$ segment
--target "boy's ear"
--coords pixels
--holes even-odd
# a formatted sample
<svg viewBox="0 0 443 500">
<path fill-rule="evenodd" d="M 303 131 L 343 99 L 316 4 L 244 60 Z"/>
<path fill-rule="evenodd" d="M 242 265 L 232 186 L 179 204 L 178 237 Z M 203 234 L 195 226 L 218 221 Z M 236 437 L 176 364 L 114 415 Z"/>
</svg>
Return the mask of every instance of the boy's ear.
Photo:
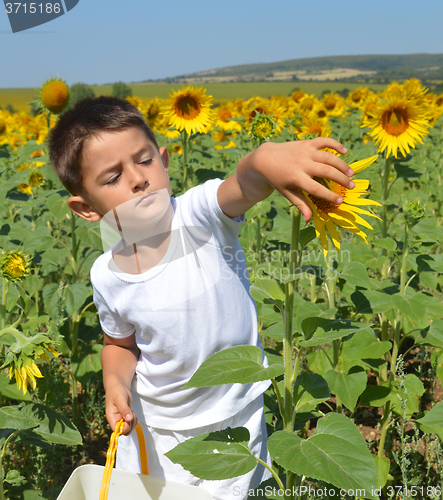
<svg viewBox="0 0 443 500">
<path fill-rule="evenodd" d="M 69 198 L 67 202 L 68 205 L 71 210 L 72 211 L 81 217 L 90 222 L 97 222 L 104 216 L 91 206 L 87 200 L 80 195 L 76 195 Z"/>
<path fill-rule="evenodd" d="M 169 153 L 166 147 L 163 146 L 159 148 L 159 150 L 163 165 L 166 171 L 167 172 L 168 172 L 169 158 Z"/>
</svg>

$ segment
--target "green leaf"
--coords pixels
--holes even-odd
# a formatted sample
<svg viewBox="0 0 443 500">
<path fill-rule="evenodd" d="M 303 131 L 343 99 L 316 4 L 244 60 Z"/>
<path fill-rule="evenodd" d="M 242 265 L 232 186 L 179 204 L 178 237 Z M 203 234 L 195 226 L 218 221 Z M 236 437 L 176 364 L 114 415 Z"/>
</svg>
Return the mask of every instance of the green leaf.
<svg viewBox="0 0 443 500">
<path fill-rule="evenodd" d="M 43 299 L 44 305 L 49 314 L 51 318 L 56 319 L 62 313 L 61 308 L 61 298 L 58 291 L 60 286 L 56 283 L 48 283 L 43 289 Z"/>
<path fill-rule="evenodd" d="M 418 320 L 422 319 L 423 315 L 423 304 L 421 299 L 420 294 L 416 294 L 409 296 L 402 297 L 399 293 L 392 296 L 392 302 L 405 316 L 410 318 L 414 320 Z"/>
<path fill-rule="evenodd" d="M 216 432 L 203 434 L 187 440 L 165 454 L 172 462 L 179 464 L 198 478 L 209 480 L 222 480 L 243 475 L 253 470 L 257 463 L 255 458 L 248 449 L 249 438 L 249 431 L 242 427 L 233 429 L 229 428 Z"/>
<path fill-rule="evenodd" d="M 6 475 L 5 481 L 10 484 L 13 485 L 19 485 L 25 482 L 25 477 L 20 475 L 19 471 L 15 470 L 9 470 Z"/>
<path fill-rule="evenodd" d="M 23 392 L 17 388 L 17 386 L 15 382 L 10 381 L 8 374 L 4 372 L 0 374 L 0 395 L 12 399 L 19 401 L 31 401 L 32 399 L 29 393 L 23 394 Z"/>
<path fill-rule="evenodd" d="M 425 416 L 421 418 L 416 421 L 422 431 L 428 433 L 432 434 L 436 434 L 439 438 L 443 440 L 443 401 L 441 401 L 432 408 Z"/>
<path fill-rule="evenodd" d="M 101 366 L 100 357 L 102 349 L 102 344 L 88 344 L 82 343 L 80 351 L 71 357 L 71 363 L 74 374 L 77 380 L 83 385 L 84 385 L 97 375 L 101 370 Z"/>
<path fill-rule="evenodd" d="M 372 455 L 373 458 L 376 464 L 377 469 L 378 473 L 378 488 L 382 488 L 386 485 L 390 468 L 390 460 L 386 457 L 381 457 L 377 455 Z"/>
<path fill-rule="evenodd" d="M 329 343 L 339 338 L 350 335 L 360 330 L 369 329 L 369 325 L 364 323 L 338 319 L 334 320 L 326 320 L 323 318 L 306 318 L 302 323 L 302 329 L 305 334 L 305 340 L 300 341 L 300 345 L 305 347 L 312 346 L 317 346 L 325 343 Z M 313 330 L 316 333 L 312 334 Z"/>
<path fill-rule="evenodd" d="M 349 262 L 344 265 L 342 272 L 338 273 L 338 277 L 345 280 L 349 285 L 362 287 L 368 289 L 370 285 L 368 273 L 365 267 L 362 263 L 356 262 Z"/>
<path fill-rule="evenodd" d="M 360 432 L 350 419 L 340 414 L 331 413 L 318 420 L 316 431 L 308 439 L 304 440 L 292 432 L 284 431 L 276 431 L 269 437 L 268 446 L 271 457 L 282 467 L 298 475 L 302 475 L 327 482 L 337 487 L 348 490 L 353 489 L 365 489 L 364 498 L 379 499 L 372 493 L 374 486 L 378 484 L 378 475 L 375 463 Z"/>
<path fill-rule="evenodd" d="M 326 353 L 322 350 L 311 352 L 307 354 L 308 365 L 310 371 L 317 373 L 324 377 L 326 373 L 333 368 L 332 359 L 333 354 L 332 349 L 325 349 Z M 326 352 L 328 355 L 327 357 Z"/>
<path fill-rule="evenodd" d="M 27 293 L 31 294 L 32 295 L 39 291 L 43 288 L 44 282 L 43 278 L 37 275 L 32 274 L 28 276 L 23 279 L 23 286 Z"/>
<path fill-rule="evenodd" d="M 332 392 L 337 395 L 344 404 L 349 410 L 354 411 L 358 398 L 366 388 L 367 382 L 367 376 L 365 370 L 358 366 L 355 366 L 347 373 L 339 371 L 331 370 L 325 374 L 325 378 Z"/>
<path fill-rule="evenodd" d="M 250 290 L 251 295 L 257 300 L 262 301 L 265 299 L 271 299 L 277 302 L 283 302 L 285 299 L 284 287 L 274 280 L 270 279 L 262 278 L 258 278 L 251 287 Z"/>
<path fill-rule="evenodd" d="M 422 382 L 415 374 L 408 374 L 405 379 L 405 389 L 406 393 L 404 393 L 396 380 L 397 390 L 397 395 L 406 400 L 406 415 L 409 419 L 414 413 L 418 412 L 420 400 L 420 398 L 424 393 L 425 390 Z M 396 402 L 391 405 L 392 411 L 401 416 L 402 412 L 401 404 L 397 397 Z"/>
<path fill-rule="evenodd" d="M 284 333 L 284 326 L 282 321 L 280 321 L 276 323 L 263 330 L 260 332 L 260 336 L 264 337 L 268 337 L 276 341 L 280 341 L 280 343 L 283 339 Z"/>
<path fill-rule="evenodd" d="M 181 388 L 200 387 L 206 387 L 234 383 L 239 383 L 246 384 L 271 379 L 283 374 L 284 372 L 284 366 L 279 364 L 275 364 L 265 368 L 262 363 L 263 352 L 259 347 L 243 345 L 244 346 L 235 346 L 228 348 L 216 353 L 202 363 L 186 385 Z"/>
<path fill-rule="evenodd" d="M 437 227 L 435 218 L 430 217 L 420 220 L 411 230 L 411 236 L 415 236 L 419 240 L 425 242 L 439 242 L 442 238 L 442 234 L 441 229 L 438 225 Z"/>
<path fill-rule="evenodd" d="M 21 430 L 30 429 L 34 427 L 38 426 L 38 420 L 32 415 L 28 415 L 26 411 L 26 407 L 12 406 L 4 406 L 0 408 L 0 428 L 5 429 Z"/>
<path fill-rule="evenodd" d="M 384 405 L 387 401 L 397 400 L 397 394 L 396 389 L 390 388 L 386 385 L 368 385 L 360 397 L 360 404 L 363 405 L 375 407 L 380 407 Z"/>
<path fill-rule="evenodd" d="M 443 348 L 443 320 L 436 319 L 432 321 L 429 327 L 425 328 L 418 332 L 413 332 L 414 337 L 417 344 L 424 345 L 429 345 L 434 347 Z"/>
<path fill-rule="evenodd" d="M 88 222 L 83 219 L 76 218 L 76 228 L 75 232 L 78 240 L 80 240 L 84 245 L 103 252 L 103 244 L 101 236 L 100 226 L 100 222 L 94 223 Z"/>
<path fill-rule="evenodd" d="M 26 405 L 22 411 L 30 418 L 38 422 L 38 427 L 26 432 L 27 439 L 43 443 L 71 445 L 82 445 L 82 439 L 81 435 L 74 425 L 66 417 L 46 406 L 41 404 L 34 403 Z"/>
<path fill-rule="evenodd" d="M 53 193 L 47 198 L 46 202 L 46 206 L 58 221 L 62 222 L 66 222 L 66 219 L 69 219 L 70 210 L 67 204 L 68 197 L 64 197 L 60 194 L 67 192 L 65 190 L 55 193 Z"/>
<path fill-rule="evenodd" d="M 301 411 L 306 412 L 316 407 L 320 403 L 329 399 L 330 395 L 327 383 L 321 375 L 313 373 L 303 372 L 296 376 L 297 377 L 295 381 L 293 395 L 294 393 L 294 404 L 297 412 Z"/>
<path fill-rule="evenodd" d="M 197 178 L 198 184 L 202 184 L 208 180 L 217 178 L 222 179 L 226 176 L 226 172 L 217 170 L 200 168 L 195 171 L 195 174 Z"/>
<path fill-rule="evenodd" d="M 378 238 L 380 239 L 376 239 L 371 243 L 375 246 L 391 251 L 395 251 L 397 248 L 397 244 L 395 240 L 391 238 Z"/>
<path fill-rule="evenodd" d="M 93 294 L 92 293 L 91 289 L 83 283 L 74 283 L 74 284 L 66 286 L 65 291 L 65 296 L 66 300 L 65 305 L 67 314 L 70 316 L 82 306 L 89 295 Z"/>
<path fill-rule="evenodd" d="M 308 244 L 308 243 L 316 238 L 315 228 L 312 226 L 308 226 L 300 231 L 299 238 L 299 247 L 302 251 Z"/>
<path fill-rule="evenodd" d="M 387 341 L 380 341 L 377 337 L 374 331 L 370 328 L 365 328 L 356 332 L 353 337 L 344 343 L 342 352 L 342 356 L 341 356 L 346 363 L 351 362 L 351 364 L 354 360 L 375 359 L 384 355 L 392 346 L 391 342 Z"/>
<path fill-rule="evenodd" d="M 386 293 L 375 291 L 357 291 L 350 296 L 352 301 L 356 307 L 356 314 L 371 314 L 386 313 L 394 307 L 392 301 L 392 296 Z"/>
</svg>

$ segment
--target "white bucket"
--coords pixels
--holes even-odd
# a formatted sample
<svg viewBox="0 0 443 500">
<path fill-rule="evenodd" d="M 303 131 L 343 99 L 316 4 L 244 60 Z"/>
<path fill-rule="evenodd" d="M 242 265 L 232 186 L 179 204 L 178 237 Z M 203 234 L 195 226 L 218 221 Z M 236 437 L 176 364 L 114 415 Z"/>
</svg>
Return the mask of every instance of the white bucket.
<svg viewBox="0 0 443 500">
<path fill-rule="evenodd" d="M 210 493 L 201 488 L 164 479 L 113 469 L 110 482 L 108 500 L 134 499 L 139 500 L 212 500 Z M 71 475 L 60 494 L 57 500 L 99 500 L 101 483 L 105 467 L 91 464 L 78 467 Z"/>
</svg>

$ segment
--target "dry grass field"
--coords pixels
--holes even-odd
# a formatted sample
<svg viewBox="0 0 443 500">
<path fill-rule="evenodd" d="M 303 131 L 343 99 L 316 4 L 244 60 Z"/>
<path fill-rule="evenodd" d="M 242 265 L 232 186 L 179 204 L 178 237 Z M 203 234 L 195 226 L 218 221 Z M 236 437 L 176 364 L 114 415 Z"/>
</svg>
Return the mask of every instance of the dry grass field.
<svg viewBox="0 0 443 500">
<path fill-rule="evenodd" d="M 241 82 L 211 83 L 193 82 L 197 86 L 204 86 L 207 90 L 208 94 L 213 96 L 215 103 L 238 98 L 245 99 L 255 96 L 269 97 L 277 95 L 288 95 L 297 87 L 308 93 L 320 97 L 325 90 L 336 92 L 345 88 L 352 90 L 360 85 L 343 82 L 326 82 L 322 81 L 308 82 L 301 82 Z M 0 108 L 4 108 L 10 103 L 16 110 L 29 112 L 30 108 L 29 102 L 33 100 L 38 94 L 38 88 L 12 88 L 7 89 L 0 89 Z M 133 91 L 133 95 L 140 97 L 144 102 L 155 97 L 166 98 L 173 90 L 177 90 L 184 85 L 180 83 L 171 84 L 163 83 L 138 83 L 129 85 Z M 96 95 L 111 95 L 112 85 L 103 85 L 101 86 L 92 86 Z M 375 92 L 382 89 L 383 85 L 372 85 L 371 87 Z"/>
</svg>

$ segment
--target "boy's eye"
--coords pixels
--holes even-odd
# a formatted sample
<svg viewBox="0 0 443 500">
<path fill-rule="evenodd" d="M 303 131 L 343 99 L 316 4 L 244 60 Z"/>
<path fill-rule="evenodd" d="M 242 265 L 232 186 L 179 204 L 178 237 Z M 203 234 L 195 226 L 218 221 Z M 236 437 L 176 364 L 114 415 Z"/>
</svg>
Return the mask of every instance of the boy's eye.
<svg viewBox="0 0 443 500">
<path fill-rule="evenodd" d="M 118 175 L 117 175 L 107 182 L 107 184 L 113 184 L 119 179 L 120 175 L 119 173 Z"/>
<path fill-rule="evenodd" d="M 140 164 L 150 164 L 152 161 L 152 159 L 146 159 L 148 160 L 141 161 Z"/>
</svg>

